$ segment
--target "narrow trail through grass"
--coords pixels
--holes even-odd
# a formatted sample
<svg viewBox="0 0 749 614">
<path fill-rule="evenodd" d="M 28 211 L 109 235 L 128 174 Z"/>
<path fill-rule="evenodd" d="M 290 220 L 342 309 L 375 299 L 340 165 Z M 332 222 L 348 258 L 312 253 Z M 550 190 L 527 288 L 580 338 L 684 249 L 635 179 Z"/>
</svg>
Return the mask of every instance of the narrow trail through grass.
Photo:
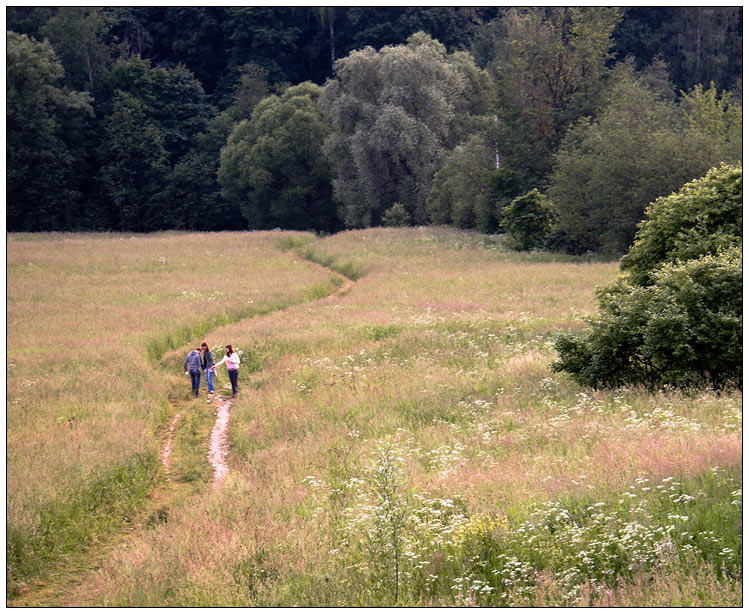
<svg viewBox="0 0 749 614">
<path fill-rule="evenodd" d="M 227 462 L 228 451 L 227 438 L 232 404 L 229 399 L 219 405 L 217 409 L 216 420 L 213 429 L 211 433 L 208 459 L 214 470 L 213 480 L 214 484 L 220 483 L 226 476 L 229 470 Z"/>
<path fill-rule="evenodd" d="M 116 531 L 62 561 L 46 574 L 20 590 L 18 595 L 7 598 L 7 607 L 64 607 L 72 605 L 67 602 L 73 588 L 80 584 L 87 575 L 99 567 L 113 551 L 141 532 L 157 524 L 168 522 L 169 508 L 184 504 L 195 496 L 202 496 L 207 491 L 197 492 L 194 485 L 173 478 L 172 460 L 174 452 L 174 435 L 189 409 L 184 400 L 170 399 L 171 418 L 159 456 L 163 470 L 163 478 L 156 482 L 145 505 Z M 271 304 L 261 309 L 238 312 L 228 319 L 219 317 L 201 321 L 193 327 L 182 327 L 179 333 L 160 340 L 154 339 L 147 347 L 148 358 L 155 366 L 168 350 L 177 349 L 176 343 L 188 344 L 192 337 L 205 335 L 223 326 L 285 310 L 299 303 L 297 302 Z M 232 400 L 219 394 L 207 401 L 216 412 L 216 419 L 209 439 L 206 443 L 207 459 L 214 470 L 212 480 L 214 486 L 219 486 L 229 471 L 227 460 L 229 452 L 227 439 L 231 414 Z M 307 243 L 287 244 L 280 240 L 278 247 L 282 251 L 332 275 L 330 289 L 313 288 L 301 302 L 310 302 L 348 294 L 355 280 L 362 276 L 362 271 L 349 275 L 341 267 L 319 262 L 312 251 L 303 249 Z"/>
<path fill-rule="evenodd" d="M 167 435 L 167 440 L 160 456 L 165 473 L 167 481 L 171 481 L 170 474 L 170 459 L 173 442 L 173 434 L 182 413 L 177 413 L 171 423 Z"/>
</svg>

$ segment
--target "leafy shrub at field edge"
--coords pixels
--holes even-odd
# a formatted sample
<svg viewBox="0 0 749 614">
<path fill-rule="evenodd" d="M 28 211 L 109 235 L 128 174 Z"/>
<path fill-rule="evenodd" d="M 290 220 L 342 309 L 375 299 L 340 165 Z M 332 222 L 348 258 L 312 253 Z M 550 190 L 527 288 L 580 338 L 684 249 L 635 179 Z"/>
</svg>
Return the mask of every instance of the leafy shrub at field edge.
<svg viewBox="0 0 749 614">
<path fill-rule="evenodd" d="M 581 333 L 560 335 L 556 345 L 560 356 L 554 370 L 568 372 L 582 384 L 592 386 L 614 386 L 629 383 L 656 385 L 741 385 L 742 369 L 742 168 L 723 165 L 712 170 L 703 178 L 686 184 L 679 193 L 655 201 L 648 210 L 630 252 L 622 259 L 621 267 L 628 275 L 616 283 L 599 289 L 600 313 L 589 320 L 590 327 Z"/>
</svg>

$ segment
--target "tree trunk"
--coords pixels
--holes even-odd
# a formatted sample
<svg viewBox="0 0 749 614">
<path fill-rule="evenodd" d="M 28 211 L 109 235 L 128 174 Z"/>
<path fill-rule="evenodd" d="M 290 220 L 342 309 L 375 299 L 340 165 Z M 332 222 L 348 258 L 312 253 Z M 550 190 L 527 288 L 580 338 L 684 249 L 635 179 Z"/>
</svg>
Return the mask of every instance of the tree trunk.
<svg viewBox="0 0 749 614">
<path fill-rule="evenodd" d="M 335 76 L 335 63 L 336 59 L 335 48 L 335 33 L 333 25 L 332 18 L 329 22 L 329 34 L 330 32 L 329 41 L 330 48 L 331 66 L 331 73 L 334 78 Z"/>
</svg>

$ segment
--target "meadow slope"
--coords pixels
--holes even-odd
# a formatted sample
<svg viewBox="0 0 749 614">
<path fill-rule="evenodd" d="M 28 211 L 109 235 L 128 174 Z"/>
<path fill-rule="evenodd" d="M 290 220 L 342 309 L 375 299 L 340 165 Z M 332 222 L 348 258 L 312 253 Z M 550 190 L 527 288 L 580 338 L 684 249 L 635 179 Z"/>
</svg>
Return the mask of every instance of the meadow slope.
<svg viewBox="0 0 749 614">
<path fill-rule="evenodd" d="M 53 501 L 94 471 L 82 460 L 88 450 L 104 456 L 108 464 L 157 447 L 177 404 L 190 410 L 177 433 L 178 479 L 192 485 L 185 499 L 171 501 L 156 521 L 143 526 L 59 600 L 64 605 L 174 606 L 286 605 L 739 605 L 741 601 L 741 393 L 628 389 L 593 392 L 550 370 L 554 332 L 582 326 L 584 316 L 595 311 L 594 287 L 616 278 L 617 263 L 505 251 L 495 238 L 441 228 L 351 231 L 315 241 L 303 234 L 170 235 L 141 238 L 137 254 L 144 261 L 117 284 L 122 254 L 102 268 L 86 270 L 82 254 L 80 278 L 54 277 L 55 266 L 31 258 L 41 252 L 57 259 L 60 239 L 39 237 L 22 247 L 9 243 L 9 332 L 16 321 L 21 330 L 9 339 L 9 519 L 22 525 L 38 491 Z M 231 408 L 229 474 L 219 488 L 211 486 L 205 457 L 206 413 L 177 392 L 188 384 L 163 374 L 178 372 L 186 350 L 205 336 L 216 345 L 231 342 L 243 350 L 240 395 Z M 187 292 L 226 300 L 274 302 L 265 313 L 242 312 L 190 336 L 203 314 Z M 206 271 L 184 254 L 154 293 L 153 275 L 184 246 L 199 243 L 203 251 L 219 251 L 231 239 L 239 253 Z M 60 454 L 59 471 L 69 482 L 42 476 L 34 487 L 31 453 L 23 444 L 32 436 Z M 100 306 L 87 307 L 87 329 L 75 328 L 77 284 L 84 280 L 117 310 L 105 318 Z M 28 309 L 46 306 L 41 322 L 55 312 L 50 303 L 67 297 L 70 314 L 35 337 Z M 43 357 L 58 352 L 68 357 L 66 370 L 55 380 Z M 100 348 L 95 341 L 109 321 L 128 322 Z M 349 291 L 328 297 L 341 281 L 314 261 L 354 279 Z M 96 242 L 116 239 L 74 237 L 77 255 L 95 251 Z M 70 421 L 72 398 L 84 388 L 87 412 Z M 38 425 L 32 426 L 33 394 L 46 400 Z M 101 368 L 96 377 L 76 377 L 80 363 Z M 177 324 L 188 327 L 184 339 L 164 340 Z M 109 373 L 127 373 L 104 387 L 94 385 Z M 82 337 L 93 347 L 69 345 Z M 124 367 L 129 355 L 140 368 Z M 145 481 L 163 479 L 155 469 Z"/>
<path fill-rule="evenodd" d="M 210 235 L 168 233 L 148 235 L 9 234 L 7 254 L 7 470 L 8 592 L 9 596 L 64 558 L 117 527 L 137 509 L 160 477 L 157 454 L 171 411 L 170 401 L 187 398 L 180 364 L 167 373 L 155 367 L 155 361 L 172 348 L 202 340 L 202 334 L 222 324 L 332 292 L 331 274 L 312 268 L 279 249 L 279 233 L 223 233 Z M 284 233 L 287 242 L 312 240 L 312 235 Z"/>
</svg>

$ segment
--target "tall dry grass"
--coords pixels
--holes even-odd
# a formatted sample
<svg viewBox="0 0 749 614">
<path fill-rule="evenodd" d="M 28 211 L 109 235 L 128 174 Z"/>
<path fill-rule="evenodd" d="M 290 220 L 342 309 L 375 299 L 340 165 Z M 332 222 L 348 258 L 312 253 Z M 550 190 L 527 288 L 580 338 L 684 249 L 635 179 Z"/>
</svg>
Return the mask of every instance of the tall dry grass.
<svg viewBox="0 0 749 614">
<path fill-rule="evenodd" d="M 374 229 L 339 234 L 302 247 L 306 256 L 361 276 L 346 295 L 325 298 L 219 328 L 211 337 L 234 340 L 247 353 L 230 426 L 231 473 L 221 488 L 200 494 L 170 510 L 168 520 L 138 534 L 69 596 L 68 605 L 174 606 L 203 605 L 395 605 L 415 605 L 583 605 L 610 594 L 619 604 L 638 606 L 645 576 L 671 586 L 690 574 L 691 548 L 714 563 L 722 555 L 734 580 L 740 539 L 734 525 L 741 460 L 741 394 L 632 389 L 592 392 L 551 371 L 553 332 L 582 325 L 582 316 L 595 311 L 594 288 L 616 277 L 616 263 L 508 253 L 493 239 L 448 229 Z M 587 571 L 568 567 L 584 548 L 605 541 L 628 544 L 621 558 L 602 559 Z M 655 538 L 671 523 L 674 514 L 696 541 L 674 536 L 674 548 L 685 556 L 667 569 L 656 564 L 671 549 Z M 735 605 L 737 593 L 718 572 L 704 572 L 709 604 Z M 563 524 L 566 537 L 559 545 L 543 528 L 550 509 L 572 514 L 578 524 Z M 599 573 L 610 582 L 609 593 L 591 593 L 589 579 Z M 520 529 L 533 531 L 542 547 L 535 551 L 518 538 Z M 597 517 L 599 504 L 611 513 L 609 524 Z M 679 506 L 690 497 L 699 500 L 693 512 Z M 391 487 L 382 482 L 382 475 L 396 476 Z M 181 352 L 172 352 L 162 362 L 176 361 Z"/>
<path fill-rule="evenodd" d="M 105 506 L 115 525 L 124 513 L 116 507 L 131 497 L 141 500 L 152 484 L 157 466 L 156 454 L 169 408 L 167 396 L 190 390 L 177 364 L 170 375 L 157 368 L 148 348 L 165 351 L 179 339 L 194 345 L 203 341 L 196 323 L 231 320 L 306 299 L 310 290 L 330 283 L 329 276 L 278 248 L 280 233 L 164 234 L 146 236 L 53 234 L 9 236 L 7 254 L 7 517 L 9 538 L 10 584 L 31 576 L 90 538 L 89 529 L 105 511 L 100 504 L 103 490 L 111 489 Z M 283 237 L 303 242 L 312 236 L 290 232 Z M 218 346 L 230 340 L 211 338 Z"/>
</svg>

